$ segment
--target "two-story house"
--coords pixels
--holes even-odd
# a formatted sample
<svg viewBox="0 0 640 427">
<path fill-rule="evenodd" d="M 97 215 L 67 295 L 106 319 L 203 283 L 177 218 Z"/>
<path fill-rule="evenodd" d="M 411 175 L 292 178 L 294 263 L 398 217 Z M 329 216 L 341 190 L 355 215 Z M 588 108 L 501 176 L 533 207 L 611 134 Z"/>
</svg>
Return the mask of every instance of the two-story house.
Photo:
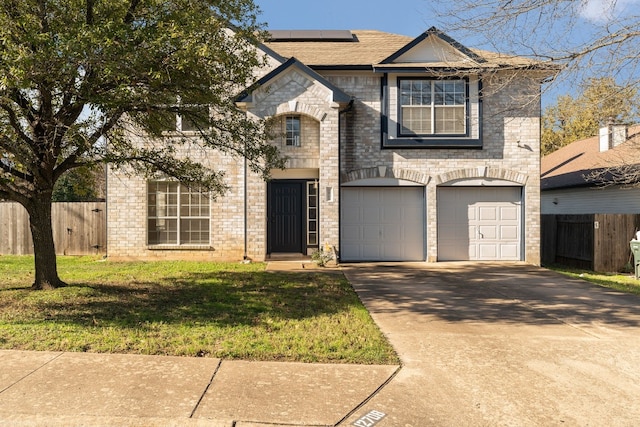
<svg viewBox="0 0 640 427">
<path fill-rule="evenodd" d="M 467 48 L 433 27 L 416 38 L 376 31 L 272 31 L 272 38 L 262 47 L 272 65 L 258 77 L 255 89 L 240 96 L 236 103 L 251 116 L 277 120 L 281 136 L 272 141 L 289 160 L 286 169 L 272 171 L 272 180 L 265 182 L 246 167 L 243 160 L 214 152 L 188 154 L 224 170 L 230 188 L 225 196 L 213 201 L 173 181 L 154 181 L 108 172 L 108 248 L 110 257 L 229 259 L 263 260 L 281 253 L 306 255 L 326 245 L 334 247 L 341 261 L 404 261 L 507 260 L 540 263 L 540 85 L 550 69 L 529 59 Z"/>
</svg>

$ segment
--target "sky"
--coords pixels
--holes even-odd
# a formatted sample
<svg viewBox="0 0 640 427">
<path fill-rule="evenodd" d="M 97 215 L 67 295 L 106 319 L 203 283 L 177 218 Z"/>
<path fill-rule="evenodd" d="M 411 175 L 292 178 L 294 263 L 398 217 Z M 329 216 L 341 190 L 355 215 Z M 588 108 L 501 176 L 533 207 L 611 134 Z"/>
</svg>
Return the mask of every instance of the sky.
<svg viewBox="0 0 640 427">
<path fill-rule="evenodd" d="M 483 39 L 472 40 L 468 36 L 463 40 L 447 32 L 446 23 L 436 20 L 432 8 L 437 7 L 436 1 L 423 0 L 260 0 L 253 0 L 262 10 L 260 21 L 266 23 L 268 29 L 277 30 L 290 29 L 326 29 L 350 30 L 365 29 L 376 30 L 416 37 L 434 25 L 466 46 L 491 50 L 495 49 L 483 44 Z M 573 0 L 584 2 L 577 25 L 584 27 L 582 33 L 580 26 L 574 34 L 588 35 L 594 25 L 603 25 L 621 14 L 640 8 L 640 0 Z M 554 103 L 558 95 L 567 93 L 576 96 L 576 85 L 560 84 L 543 94 L 543 106 Z"/>
<path fill-rule="evenodd" d="M 434 25 L 428 18 L 428 0 L 391 0 L 392 8 L 389 7 L 389 1 L 373 0 L 254 0 L 263 12 L 262 21 L 267 23 L 269 29 L 300 29 L 377 30 L 416 37 Z"/>
</svg>

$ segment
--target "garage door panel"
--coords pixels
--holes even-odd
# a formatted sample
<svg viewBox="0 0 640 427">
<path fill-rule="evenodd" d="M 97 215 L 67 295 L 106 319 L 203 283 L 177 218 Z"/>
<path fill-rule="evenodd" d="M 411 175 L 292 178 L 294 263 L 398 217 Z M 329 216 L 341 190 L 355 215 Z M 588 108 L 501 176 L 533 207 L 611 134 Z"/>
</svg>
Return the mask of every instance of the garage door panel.
<svg viewBox="0 0 640 427">
<path fill-rule="evenodd" d="M 497 210 L 495 206 L 478 206 L 477 211 L 478 209 L 479 219 L 481 221 L 494 221 L 497 219 L 498 215 L 496 211 Z"/>
<path fill-rule="evenodd" d="M 358 240 L 361 238 L 360 233 L 360 229 L 359 227 L 351 226 L 344 226 L 343 229 L 343 238 L 347 240 L 347 241 Z"/>
<path fill-rule="evenodd" d="M 366 259 L 375 260 L 379 260 L 381 259 L 381 255 L 380 246 L 378 245 L 363 245 L 362 248 L 362 254 L 365 258 Z"/>
<path fill-rule="evenodd" d="M 510 206 L 504 207 L 504 206 L 500 208 L 500 218 L 503 220 L 517 220 L 519 216 L 518 214 L 519 212 L 519 206 Z"/>
<path fill-rule="evenodd" d="M 479 235 L 478 237 L 483 240 L 494 240 L 498 238 L 498 231 L 497 233 L 498 226 L 494 224 L 490 225 L 480 225 L 479 230 Z"/>
<path fill-rule="evenodd" d="M 403 211 L 402 207 L 398 206 L 386 206 L 380 218 L 380 222 L 386 224 L 394 224 L 399 220 L 403 220 Z"/>
<path fill-rule="evenodd" d="M 361 229 L 362 231 L 362 239 L 365 241 L 377 241 L 380 237 L 380 227 L 376 225 L 363 225 Z"/>
<path fill-rule="evenodd" d="M 347 261 L 415 261 L 424 260 L 424 224 L 425 216 L 423 187 L 344 187 L 342 191 L 341 214 L 341 258 Z M 358 211 L 358 215 L 353 214 Z"/>
<path fill-rule="evenodd" d="M 500 233 L 499 238 L 502 240 L 518 240 L 519 236 L 519 228 L 515 226 L 501 226 L 500 229 Z"/>
<path fill-rule="evenodd" d="M 468 207 L 467 208 L 467 214 L 466 218 L 471 220 L 475 220 L 477 219 L 476 215 L 477 211 L 476 209 L 470 206 Z M 466 219 L 458 216 L 459 215 L 455 215 L 451 217 L 453 221 L 454 219 L 455 223 L 457 223 L 461 220 Z"/>
<path fill-rule="evenodd" d="M 399 242 L 403 240 L 404 230 L 405 227 L 401 224 L 393 223 L 385 223 L 384 228 L 382 232 L 380 237 L 386 242 Z"/>
<path fill-rule="evenodd" d="M 501 253 L 500 254 L 500 258 L 503 259 L 514 259 L 514 258 L 519 256 L 519 246 L 514 244 L 505 244 L 500 246 Z"/>
<path fill-rule="evenodd" d="M 478 258 L 486 260 L 498 260 L 498 251 L 497 253 L 498 247 L 494 244 L 486 243 L 482 243 L 478 245 L 479 251 Z"/>
<path fill-rule="evenodd" d="M 520 260 L 522 232 L 521 217 L 521 187 L 442 187 L 437 189 L 438 217 L 438 260 Z M 457 231 L 463 229 L 466 234 Z"/>
<path fill-rule="evenodd" d="M 375 207 L 370 208 L 362 211 L 362 213 L 361 217 L 363 222 L 366 223 L 378 223 L 381 219 L 381 213 L 379 208 Z M 368 203 L 370 202 L 366 202 L 364 203 Z"/>
<path fill-rule="evenodd" d="M 478 247 L 475 245 L 472 246 L 470 244 L 468 247 L 468 259 L 472 260 L 473 259 L 477 259 L 479 255 L 477 252 Z M 459 247 L 460 246 L 456 245 L 448 248 L 447 249 L 445 253 L 448 254 L 457 253 L 458 249 L 459 251 Z"/>
</svg>

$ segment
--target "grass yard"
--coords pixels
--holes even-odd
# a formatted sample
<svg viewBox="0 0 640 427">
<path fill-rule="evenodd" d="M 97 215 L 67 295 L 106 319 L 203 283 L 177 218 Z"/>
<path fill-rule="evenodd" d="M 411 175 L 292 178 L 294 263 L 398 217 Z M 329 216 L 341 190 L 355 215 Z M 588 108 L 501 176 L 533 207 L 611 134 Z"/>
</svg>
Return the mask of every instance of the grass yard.
<svg viewBox="0 0 640 427">
<path fill-rule="evenodd" d="M 636 279 L 634 273 L 598 273 L 587 270 L 576 269 L 560 266 L 546 266 L 550 269 L 568 276 L 585 280 L 601 286 L 632 294 L 640 295 L 640 280 Z"/>
<path fill-rule="evenodd" d="M 0 256 L 0 349 L 127 353 L 209 357 L 254 360 L 277 360 L 333 363 L 398 364 L 397 356 L 368 314 L 350 285 L 342 275 L 318 272 L 302 273 L 284 273 L 264 272 L 264 264 L 192 262 L 109 262 L 90 257 L 59 257 L 58 262 L 59 276 L 68 283 L 68 287 L 47 291 L 33 291 L 30 287 L 33 280 L 33 257 Z"/>
</svg>

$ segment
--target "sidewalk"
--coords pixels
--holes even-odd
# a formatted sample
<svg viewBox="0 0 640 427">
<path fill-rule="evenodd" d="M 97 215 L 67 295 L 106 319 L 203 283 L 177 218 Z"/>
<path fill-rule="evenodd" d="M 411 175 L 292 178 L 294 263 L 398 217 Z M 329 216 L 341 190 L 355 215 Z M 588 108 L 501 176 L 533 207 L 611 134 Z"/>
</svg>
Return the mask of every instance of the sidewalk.
<svg viewBox="0 0 640 427">
<path fill-rule="evenodd" d="M 306 426 L 333 426 L 356 412 L 397 370 L 397 366 L 376 366 L 271 362 L 224 361 L 220 359 L 107 354 L 9 351 L 0 351 L 0 426 L 151 426 L 182 426 L 243 427 L 267 425 Z"/>
<path fill-rule="evenodd" d="M 359 416 L 359 409 L 396 374 L 398 366 L 384 366 L 233 361 L 208 358 L 169 357 L 134 355 L 0 350 L 0 425 L 20 427 L 80 427 L 112 426 L 133 427 L 158 427 L 199 426 L 216 427 L 303 426 L 334 426 L 350 416 Z M 288 260 L 268 263 L 267 271 L 307 271 L 318 267 L 305 260 Z"/>
</svg>

